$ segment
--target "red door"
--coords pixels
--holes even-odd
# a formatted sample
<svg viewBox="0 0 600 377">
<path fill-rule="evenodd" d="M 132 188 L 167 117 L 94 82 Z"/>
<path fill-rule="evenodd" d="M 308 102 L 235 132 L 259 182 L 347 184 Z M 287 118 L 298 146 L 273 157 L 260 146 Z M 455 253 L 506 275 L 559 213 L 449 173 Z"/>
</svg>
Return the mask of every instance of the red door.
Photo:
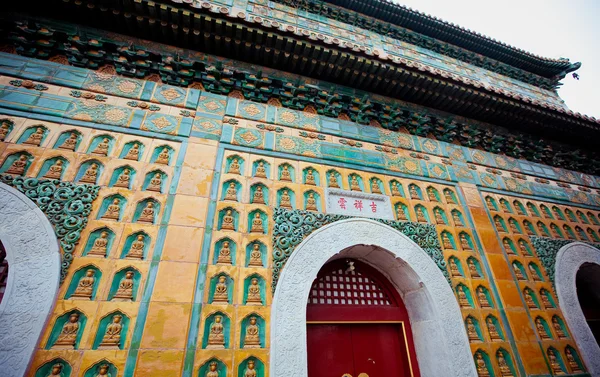
<svg viewBox="0 0 600 377">
<path fill-rule="evenodd" d="M 347 375 L 354 377 L 419 377 L 407 313 L 397 293 L 377 271 L 365 264 L 352 260 L 333 261 L 323 267 L 313 285 L 307 309 L 307 317 L 308 377 L 341 377 Z M 353 269 L 348 268 L 348 262 L 352 262 Z"/>
</svg>

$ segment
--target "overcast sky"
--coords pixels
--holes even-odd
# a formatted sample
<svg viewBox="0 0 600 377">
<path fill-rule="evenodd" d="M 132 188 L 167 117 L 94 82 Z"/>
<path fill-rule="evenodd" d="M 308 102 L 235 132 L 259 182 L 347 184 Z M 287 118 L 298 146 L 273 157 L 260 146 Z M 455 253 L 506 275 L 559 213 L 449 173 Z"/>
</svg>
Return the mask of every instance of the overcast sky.
<svg viewBox="0 0 600 377">
<path fill-rule="evenodd" d="M 450 1 L 434 0 L 393 0 L 398 3 L 470 29 L 517 47 L 545 57 L 554 58 L 565 57 L 574 62 L 582 62 L 582 66 L 577 72 L 580 76 L 580 81 L 576 80 L 569 75 L 561 81 L 564 85 L 559 89 L 559 94 L 571 110 L 580 112 L 600 119 L 599 95 L 600 87 L 600 21 L 600 0 L 494 0 L 454 0 Z"/>
</svg>

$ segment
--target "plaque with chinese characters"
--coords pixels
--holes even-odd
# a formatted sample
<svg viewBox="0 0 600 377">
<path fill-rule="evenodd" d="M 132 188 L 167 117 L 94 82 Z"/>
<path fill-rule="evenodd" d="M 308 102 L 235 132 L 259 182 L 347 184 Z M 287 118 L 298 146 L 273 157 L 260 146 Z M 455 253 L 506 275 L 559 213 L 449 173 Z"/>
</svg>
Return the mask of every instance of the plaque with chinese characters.
<svg viewBox="0 0 600 377">
<path fill-rule="evenodd" d="M 351 216 L 386 219 L 389 220 L 394 220 L 392 206 L 388 196 L 382 195 L 328 188 L 326 191 L 326 209 L 327 213 L 338 214 Z"/>
</svg>

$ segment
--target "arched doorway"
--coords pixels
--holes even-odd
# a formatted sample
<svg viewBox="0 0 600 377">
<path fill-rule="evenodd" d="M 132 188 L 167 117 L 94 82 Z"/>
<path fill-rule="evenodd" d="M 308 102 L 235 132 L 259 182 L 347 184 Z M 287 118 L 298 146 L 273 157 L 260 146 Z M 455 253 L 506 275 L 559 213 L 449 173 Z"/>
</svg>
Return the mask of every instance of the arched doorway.
<svg viewBox="0 0 600 377">
<path fill-rule="evenodd" d="M 385 277 L 375 269 L 355 259 L 342 258 L 327 263 L 321 270 L 313 283 L 307 305 L 307 327 L 308 373 L 309 377 L 327 377 L 344 375 L 370 377 L 419 377 L 412 336 L 412 332 L 407 311 L 397 291 Z"/>
<path fill-rule="evenodd" d="M 589 373 L 594 377 L 600 377 L 600 347 L 588 323 L 584 310 L 588 304 L 587 300 L 593 300 L 586 291 L 592 290 L 596 299 L 600 288 L 598 276 L 590 276 L 598 271 L 600 264 L 600 250 L 587 244 L 575 242 L 564 246 L 557 252 L 555 267 L 555 286 L 560 308 L 566 321 L 572 336 L 576 343 Z M 580 305 L 579 288 L 581 288 L 581 296 L 586 296 L 583 300 L 583 305 Z"/>
<path fill-rule="evenodd" d="M 580 268 L 576 276 L 576 285 L 577 293 L 580 305 L 589 327 L 596 340 L 596 344 L 600 344 L 600 265 L 591 263 L 584 263 Z"/>
<path fill-rule="evenodd" d="M 421 377 L 477 377 L 476 371 L 460 308 L 450 285 L 432 258 L 408 237 L 396 230 L 377 221 L 360 218 L 355 218 L 331 223 L 309 234 L 291 254 L 281 271 L 271 308 L 271 333 L 270 370 L 271 377 L 308 377 L 307 316 L 307 304 L 313 283 L 322 267 L 329 261 L 339 258 L 356 259 L 376 269 L 388 280 L 401 297 L 409 317 L 413 336 L 414 347 Z"/>
<path fill-rule="evenodd" d="M 0 338 L 2 342 L 0 349 L 0 368 L 4 377 L 22 377 L 26 371 L 47 320 L 53 308 L 59 284 L 61 263 L 58 242 L 53 227 L 40 209 L 22 193 L 11 187 L 0 183 L 0 239 L 5 250 L 9 268 L 4 295 L 0 304 Z"/>
</svg>

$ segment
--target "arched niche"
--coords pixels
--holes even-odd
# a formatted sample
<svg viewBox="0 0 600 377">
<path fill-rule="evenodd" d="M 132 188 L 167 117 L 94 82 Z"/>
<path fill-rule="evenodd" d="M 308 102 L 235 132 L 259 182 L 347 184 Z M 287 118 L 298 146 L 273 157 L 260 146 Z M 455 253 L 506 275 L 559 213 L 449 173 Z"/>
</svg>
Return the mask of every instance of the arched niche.
<svg viewBox="0 0 600 377">
<path fill-rule="evenodd" d="M 459 258 L 453 255 L 448 258 L 448 263 L 451 277 L 463 277 L 465 276 L 465 272 L 463 268 L 462 263 Z"/>
<path fill-rule="evenodd" d="M 280 181 L 295 182 L 295 170 L 293 166 L 288 163 L 284 163 L 278 166 L 278 177 Z"/>
<path fill-rule="evenodd" d="M 589 228 L 588 227 L 587 232 L 594 242 L 600 242 L 600 238 L 599 238 L 597 233 L 591 228 Z"/>
<path fill-rule="evenodd" d="M 476 291 L 477 299 L 478 303 L 481 308 L 490 308 L 494 309 L 495 305 L 491 295 L 488 288 L 482 285 L 480 285 L 474 290 Z M 485 300 L 484 298 L 485 295 Z"/>
<path fill-rule="evenodd" d="M 415 213 L 417 222 L 430 223 L 431 223 L 430 216 L 428 211 L 426 207 L 421 204 L 417 204 L 414 208 Z"/>
<path fill-rule="evenodd" d="M 26 175 L 26 174 L 32 163 L 34 158 L 31 154 L 25 151 L 20 151 L 7 156 L 4 161 L 0 168 L 0 173 L 12 174 L 17 175 Z"/>
<path fill-rule="evenodd" d="M 226 180 L 222 185 L 221 196 L 221 200 L 229 200 L 233 201 L 240 202 L 241 194 L 242 190 L 242 186 L 240 182 L 234 179 Z"/>
<path fill-rule="evenodd" d="M 136 301 L 141 283 L 142 275 L 135 267 L 130 266 L 121 269 L 116 272 L 111 283 L 108 298 L 109 301 L 123 301 L 125 302 Z"/>
<path fill-rule="evenodd" d="M 93 365 L 85 371 L 83 377 L 95 377 L 104 373 L 104 375 L 112 377 L 114 376 L 118 376 L 118 370 L 114 364 L 106 360 L 101 360 Z"/>
<path fill-rule="evenodd" d="M 440 194 L 439 193 L 437 189 L 432 186 L 428 186 L 426 189 L 428 200 L 432 202 L 441 202 Z"/>
<path fill-rule="evenodd" d="M 243 305 L 266 305 L 266 290 L 267 288 L 265 280 L 260 274 L 253 274 L 248 276 L 244 279 L 243 292 Z M 253 301 L 251 289 L 259 289 L 258 297 L 255 296 Z"/>
<path fill-rule="evenodd" d="M 538 281 L 545 281 L 543 274 L 541 270 L 537 264 L 533 262 L 529 262 L 528 267 L 530 274 L 531 275 L 533 280 Z"/>
<path fill-rule="evenodd" d="M 276 195 L 277 201 L 277 206 L 289 209 L 295 209 L 296 205 L 296 201 L 295 192 L 291 189 L 287 187 L 283 187 L 277 191 Z"/>
<path fill-rule="evenodd" d="M 95 300 L 102 275 L 102 271 L 97 266 L 91 265 L 86 265 L 75 271 L 72 277 L 65 295 L 65 299 L 72 299 Z M 81 289 L 84 287 L 79 287 L 81 279 L 86 279 L 85 289 Z"/>
<path fill-rule="evenodd" d="M 239 228 L 239 214 L 236 210 L 231 207 L 227 207 L 219 210 L 218 221 L 218 230 L 226 230 L 237 231 Z"/>
<path fill-rule="evenodd" d="M 534 253 L 532 248 L 528 242 L 521 238 L 520 237 L 517 243 L 519 245 L 519 249 L 524 256 L 534 257 Z"/>
<path fill-rule="evenodd" d="M 267 267 L 267 246 L 262 242 L 258 240 L 254 240 L 256 241 L 251 242 L 246 246 L 245 255 L 245 267 Z M 253 251 L 256 255 L 256 251 L 260 251 L 260 259 L 257 255 L 253 257 Z"/>
<path fill-rule="evenodd" d="M 537 316 L 534 321 L 537 331 L 538 334 L 542 340 L 546 340 L 554 338 L 553 337 L 553 333 L 547 321 L 541 316 Z"/>
<path fill-rule="evenodd" d="M 410 212 L 407 205 L 402 202 L 397 202 L 395 205 L 395 209 L 396 217 L 398 221 L 411 221 Z"/>
<path fill-rule="evenodd" d="M 152 224 L 156 224 L 160 213 L 161 208 L 161 204 L 156 200 L 152 198 L 147 198 L 137 203 L 133 218 L 133 222 L 147 223 Z"/>
<path fill-rule="evenodd" d="M 327 183 L 327 187 L 334 188 L 342 188 L 341 174 L 336 170 L 335 169 L 331 169 L 327 171 L 326 175 Z"/>
<path fill-rule="evenodd" d="M 480 325 L 479 321 L 473 316 L 472 315 L 468 315 L 465 319 L 465 326 L 467 329 L 470 341 L 475 341 L 479 342 L 483 341 L 483 334 Z M 469 333 L 469 328 L 470 326 L 474 330 L 474 334 L 473 332 Z"/>
<path fill-rule="evenodd" d="M 0 142 L 7 140 L 8 137 L 11 133 L 14 128 L 14 122 L 9 119 L 3 118 L 5 119 L 0 119 Z"/>
<path fill-rule="evenodd" d="M 269 190 L 266 185 L 260 183 L 256 183 L 250 187 L 250 204 L 261 204 L 268 205 L 270 204 L 269 199 Z"/>
<path fill-rule="evenodd" d="M 143 155 L 143 152 L 145 148 L 144 144 L 138 140 L 134 140 L 126 143 L 123 147 L 120 154 L 119 158 L 124 159 L 135 161 L 139 161 Z"/>
<path fill-rule="evenodd" d="M 377 194 L 385 194 L 385 191 L 383 183 L 380 178 L 374 177 L 370 179 L 370 189 L 372 193 Z"/>
<path fill-rule="evenodd" d="M 453 209 L 451 212 L 452 217 L 453 221 L 455 227 L 464 227 L 465 225 L 464 217 L 462 213 L 458 210 L 457 209 Z"/>
<path fill-rule="evenodd" d="M 496 377 L 494 370 L 495 370 L 491 361 L 488 355 L 484 350 L 478 349 L 473 356 L 475 363 L 477 366 L 478 375 L 486 376 L 486 372 L 491 377 Z"/>
<path fill-rule="evenodd" d="M 231 321 L 228 315 L 221 311 L 216 311 L 207 316 L 204 322 L 204 330 L 202 340 L 202 349 L 229 349 L 231 346 L 230 331 L 231 333 Z M 222 326 L 220 333 L 223 337 L 223 341 L 218 344 L 211 343 L 211 332 L 213 335 L 218 332 L 211 328 L 216 324 Z"/>
<path fill-rule="evenodd" d="M 502 198 L 499 201 L 503 211 L 507 213 L 511 213 L 513 212 L 511 207 L 509 203 L 506 199 Z"/>
<path fill-rule="evenodd" d="M 311 185 L 318 186 L 320 185 L 320 174 L 318 170 L 312 167 L 308 167 L 302 170 L 302 182 L 307 185 Z"/>
<path fill-rule="evenodd" d="M 248 374 L 248 370 L 254 370 L 256 373 L 256 377 L 265 377 L 265 367 L 263 362 L 258 358 L 254 356 L 250 356 L 238 365 L 237 377 L 244 377 Z"/>
<path fill-rule="evenodd" d="M 219 359 L 215 357 L 213 357 L 201 365 L 199 369 L 198 377 L 205 377 L 209 371 L 214 371 L 218 373 L 218 376 L 227 376 L 227 367 L 225 363 Z"/>
<path fill-rule="evenodd" d="M 521 202 L 517 200 L 514 200 L 513 202 L 513 206 L 514 206 L 516 210 L 518 215 L 527 215 L 525 208 Z"/>
<path fill-rule="evenodd" d="M 575 226 L 575 230 L 577 233 L 580 239 L 584 241 L 589 241 L 589 239 L 586 234 L 580 226 Z"/>
<path fill-rule="evenodd" d="M 455 192 L 452 190 L 448 188 L 445 188 L 443 191 L 445 199 L 447 204 L 456 204 L 458 203 Z"/>
<path fill-rule="evenodd" d="M 163 170 L 156 169 L 147 173 L 144 179 L 142 187 L 143 191 L 151 191 L 160 193 L 164 193 L 168 189 L 166 188 L 168 176 Z"/>
<path fill-rule="evenodd" d="M 76 151 L 79 146 L 81 142 L 82 138 L 81 132 L 74 130 L 68 130 L 61 133 L 57 139 L 54 145 L 53 149 L 59 149 L 71 151 Z"/>
<path fill-rule="evenodd" d="M 485 318 L 485 323 L 488 330 L 488 334 L 489 334 L 492 341 L 506 341 L 505 335 L 501 325 L 497 318 L 494 315 L 490 314 Z M 492 336 L 493 331 L 495 337 Z"/>
<path fill-rule="evenodd" d="M 565 216 L 564 215 L 558 206 L 554 206 L 553 205 L 552 210 L 555 216 L 558 220 L 565 220 Z"/>
<path fill-rule="evenodd" d="M 103 199 L 98 212 L 97 219 L 121 221 L 127 202 L 123 196 L 119 194 L 115 194 L 106 197 Z"/>
<path fill-rule="evenodd" d="M 575 216 L 574 212 L 569 208 L 565 208 L 565 212 L 567 216 L 571 222 L 576 222 L 578 221 L 576 217 Z"/>
<path fill-rule="evenodd" d="M 246 317 L 242 319 L 241 323 L 240 342 L 240 348 L 244 349 L 253 348 L 266 348 L 266 323 L 262 316 L 256 313 L 249 313 Z M 259 345 L 251 344 L 246 344 L 246 334 L 248 327 L 253 322 L 255 322 L 255 326 L 257 326 L 259 330 L 258 337 L 259 341 Z"/>
<path fill-rule="evenodd" d="M 93 154 L 102 156 L 106 156 L 110 155 L 114 146 L 115 142 L 114 138 L 112 136 L 105 134 L 99 135 L 93 138 L 87 150 L 87 154 Z"/>
<path fill-rule="evenodd" d="M 171 146 L 167 145 L 162 145 L 155 148 L 151 156 L 150 162 L 170 166 L 175 152 Z"/>
<path fill-rule="evenodd" d="M 214 276 L 210 279 L 209 292 L 209 302 L 212 303 L 231 304 L 233 301 L 234 284 L 234 280 L 227 274 L 223 272 L 218 274 Z M 227 297 L 222 301 L 215 296 L 215 292 L 217 288 L 218 284 L 225 284 L 227 291 Z"/>
<path fill-rule="evenodd" d="M 509 226 L 512 232 L 516 234 L 522 234 L 522 230 L 521 227 L 517 221 L 517 220 L 511 217 L 511 218 L 508 219 Z"/>
<path fill-rule="evenodd" d="M 236 154 L 235 155 L 231 155 L 226 158 L 226 173 L 231 174 L 235 174 L 242 175 L 244 171 L 244 166 L 245 162 L 243 158 Z"/>
<path fill-rule="evenodd" d="M 87 160 L 81 164 L 75 177 L 75 181 L 80 183 L 97 184 L 99 179 L 104 171 L 104 165 L 96 159 L 90 159 L 92 160 Z"/>
<path fill-rule="evenodd" d="M 414 340 L 421 377 L 439 377 L 441 370 L 448 377 L 477 377 L 460 308 L 445 277 L 429 256 L 405 235 L 381 223 L 367 219 L 354 218 L 335 222 L 320 228 L 309 235 L 293 252 L 282 269 L 271 307 L 271 326 L 270 375 L 274 377 L 294 376 L 307 377 L 306 305 L 313 282 L 322 266 L 329 260 L 340 258 L 352 258 L 360 260 L 377 269 L 388 278 L 401 295 L 407 309 L 415 335 Z"/>
<path fill-rule="evenodd" d="M 537 234 L 532 223 L 531 222 L 527 220 L 523 220 L 523 225 L 527 234 L 531 236 L 532 234 L 533 236 L 537 235 Z"/>
<path fill-rule="evenodd" d="M 398 181 L 396 180 L 391 180 L 389 185 L 390 191 L 392 196 L 405 197 L 404 189 L 402 184 Z"/>
<path fill-rule="evenodd" d="M 575 234 L 572 229 L 571 227 L 566 224 L 563 225 L 563 230 L 564 230 L 566 234 L 568 239 L 575 240 L 576 238 Z"/>
<path fill-rule="evenodd" d="M 541 235 L 547 237 L 551 237 L 550 233 L 547 227 L 543 222 L 539 221 L 538 221 L 536 225 Z"/>
<path fill-rule="evenodd" d="M 436 207 L 433 208 L 433 212 L 435 220 L 436 220 L 435 223 L 439 225 L 449 225 L 447 216 L 445 212 L 442 208 L 436 206 Z"/>
<path fill-rule="evenodd" d="M 62 180 L 62 178 L 69 165 L 69 160 L 62 156 L 54 156 L 56 157 L 49 158 L 44 161 L 40 169 L 37 177 L 41 179 L 53 179 Z"/>
<path fill-rule="evenodd" d="M 120 259 L 131 259 L 144 260 L 148 258 L 148 254 L 150 245 L 152 240 L 150 236 L 146 232 L 142 231 L 137 231 L 127 236 L 121 252 Z"/>
<path fill-rule="evenodd" d="M 237 249 L 237 245 L 235 241 L 228 237 L 223 237 L 216 242 L 214 247 L 213 260 L 213 264 L 230 265 L 236 265 Z"/>
<path fill-rule="evenodd" d="M 589 224 L 589 221 L 582 211 L 578 210 L 577 209 L 576 213 L 578 217 L 581 221 L 581 222 L 585 224 Z"/>
<path fill-rule="evenodd" d="M 45 140 L 49 132 L 47 128 L 40 124 L 26 128 L 18 139 L 16 144 L 23 144 L 35 146 L 41 146 Z"/>
<path fill-rule="evenodd" d="M 518 255 L 517 250 L 513 241 L 513 240 L 507 237 L 504 237 L 502 240 L 503 245 L 506 252 L 506 253 L 510 255 L 511 254 Z"/>
<path fill-rule="evenodd" d="M 51 313 L 57 296 L 60 278 L 61 260 L 58 241 L 52 226 L 39 207 L 19 191 L 0 182 L 0 241 L 6 252 L 5 258 L 9 266 L 4 295 L 0 303 L 0 337 L 4 345 L 0 348 L 0 360 L 3 360 L 3 377 L 23 377 L 27 369 L 40 340 L 42 332 Z"/>
<path fill-rule="evenodd" d="M 308 210 L 320 212 L 322 211 L 321 198 L 320 194 L 317 192 L 313 190 L 309 190 L 305 192 L 304 191 L 303 198 L 304 206 L 303 206 L 305 210 Z"/>
<path fill-rule="evenodd" d="M 550 210 L 546 205 L 542 204 L 541 203 L 540 207 L 542 211 L 542 213 L 544 217 L 549 219 L 553 219 L 553 216 Z"/>
<path fill-rule="evenodd" d="M 421 188 L 417 185 L 412 183 L 408 185 L 408 187 L 410 199 L 415 200 L 423 200 L 423 196 Z"/>
<path fill-rule="evenodd" d="M 478 259 L 472 256 L 468 258 L 467 259 L 467 265 L 472 279 L 480 278 L 484 278 L 483 268 L 482 270 L 481 264 Z"/>
<path fill-rule="evenodd" d="M 52 373 L 57 372 L 59 373 L 58 376 L 63 377 L 71 377 L 72 368 L 70 364 L 61 358 L 55 358 L 45 363 L 38 368 L 35 373 L 34 377 L 45 377 L 52 376 Z"/>
<path fill-rule="evenodd" d="M 548 357 L 550 360 L 554 359 L 557 366 L 557 369 L 552 368 L 552 373 L 555 375 L 567 374 L 567 369 L 565 363 L 561 354 L 560 351 L 555 348 L 551 346 L 552 347 L 548 347 L 546 352 Z"/>
<path fill-rule="evenodd" d="M 108 349 L 119 350 L 124 348 L 130 323 L 130 318 L 121 311 L 114 311 L 101 318 L 98 326 L 92 347 L 93 350 L 102 349 Z M 117 334 L 117 326 L 121 325 L 120 334 Z"/>
<path fill-rule="evenodd" d="M 554 237 L 559 238 L 564 238 L 564 235 L 563 235 L 561 230 L 560 229 L 555 223 L 551 223 L 550 226 L 551 229 Z"/>
<path fill-rule="evenodd" d="M 445 230 L 440 233 L 440 234 L 442 242 L 442 246 L 444 249 L 451 250 L 456 250 L 457 248 L 455 239 L 453 234 L 446 230 Z"/>
<path fill-rule="evenodd" d="M 364 192 L 365 190 L 364 183 L 362 178 L 359 174 L 355 173 L 351 173 L 348 177 L 348 187 L 353 191 L 359 191 Z"/>
<path fill-rule="evenodd" d="M 495 216 L 494 217 L 494 223 L 497 231 L 507 233 L 507 229 L 506 224 L 504 220 L 501 216 L 497 215 Z"/>
<path fill-rule="evenodd" d="M 520 261 L 516 260 L 513 260 L 512 263 L 513 269 L 518 280 L 528 280 L 527 277 L 528 276 L 523 265 Z"/>
<path fill-rule="evenodd" d="M 498 211 L 498 205 L 495 199 L 489 195 L 485 197 L 485 200 L 488 210 L 493 211 Z"/>
<path fill-rule="evenodd" d="M 588 211 L 587 214 L 587 216 L 591 221 L 594 225 L 600 225 L 600 221 L 599 220 L 591 211 Z"/>
<path fill-rule="evenodd" d="M 131 189 L 132 185 L 135 180 L 136 174 L 136 170 L 129 165 L 124 165 L 119 167 L 114 170 L 109 182 L 109 187 L 119 187 L 124 188 Z"/>
<path fill-rule="evenodd" d="M 45 347 L 46 350 L 53 349 L 79 349 L 81 339 L 87 320 L 87 316 L 81 311 L 77 309 L 69 311 L 56 318 L 49 337 Z M 73 344 L 69 344 L 67 345 L 57 342 L 64 327 L 68 323 L 74 325 L 73 335 Z"/>
<path fill-rule="evenodd" d="M 267 161 L 263 159 L 259 159 L 259 160 L 254 161 L 252 165 L 252 177 L 269 179 L 271 174 L 271 164 L 267 162 Z"/>
<path fill-rule="evenodd" d="M 248 213 L 247 231 L 250 233 L 267 234 L 268 230 L 268 217 L 266 213 L 258 209 L 256 209 Z"/>
<path fill-rule="evenodd" d="M 516 371 L 515 365 L 512 357 L 510 353 L 506 350 L 501 347 L 496 351 L 496 360 L 502 372 L 502 367 L 508 368 L 510 372 L 513 376 L 517 376 L 518 374 Z M 502 374 L 508 375 L 507 371 Z"/>
<path fill-rule="evenodd" d="M 459 239 L 461 247 L 464 251 L 471 251 L 475 249 L 474 243 L 470 234 L 465 231 L 461 231 L 459 234 Z"/>
<path fill-rule="evenodd" d="M 530 214 L 530 216 L 539 217 L 540 217 L 540 214 L 538 208 L 532 203 L 527 201 L 526 206 Z"/>
</svg>

